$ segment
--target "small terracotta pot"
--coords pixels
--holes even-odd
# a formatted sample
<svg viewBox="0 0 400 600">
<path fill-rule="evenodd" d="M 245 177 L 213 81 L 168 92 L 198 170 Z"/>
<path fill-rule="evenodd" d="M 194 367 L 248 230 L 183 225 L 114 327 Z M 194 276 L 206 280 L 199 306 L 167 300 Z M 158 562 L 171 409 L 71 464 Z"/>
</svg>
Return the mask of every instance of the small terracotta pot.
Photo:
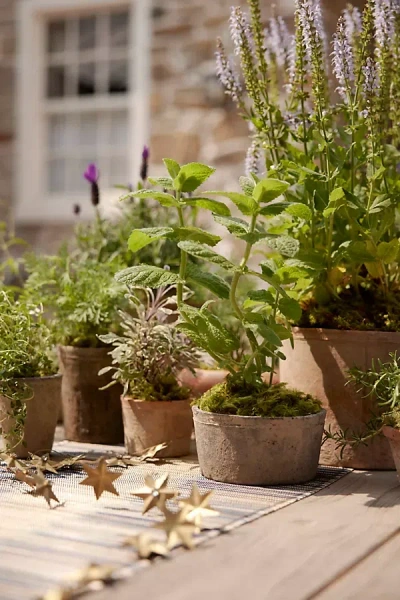
<svg viewBox="0 0 400 600">
<path fill-rule="evenodd" d="M 43 454 L 52 450 L 59 411 L 61 391 L 61 375 L 57 374 L 53 376 L 32 378 L 22 378 L 21 381 L 25 383 L 31 388 L 33 395 L 26 403 L 27 411 L 24 429 L 23 441 L 10 450 L 15 454 L 20 458 L 26 458 L 30 454 Z M 10 399 L 0 396 L 0 416 L 1 428 L 5 434 L 9 433 L 15 425 L 14 419 L 8 416 L 11 410 Z M 9 440 L 10 446 L 14 446 L 18 441 Z"/>
<path fill-rule="evenodd" d="M 292 348 L 289 341 L 284 341 L 283 351 L 287 359 L 280 362 L 280 379 L 291 387 L 313 395 L 319 399 L 327 412 L 326 427 L 334 432 L 340 429 L 359 432 L 365 430 L 365 424 L 370 420 L 372 412 L 376 412 L 376 406 L 371 398 L 363 398 L 348 381 L 348 370 L 355 366 L 365 370 L 371 366 L 372 359 L 388 360 L 390 352 L 400 349 L 400 333 L 372 331 L 348 331 L 306 328 L 293 328 L 294 348 Z M 334 442 L 329 440 L 322 446 L 320 460 L 321 464 L 348 467 L 358 469 L 376 469 L 383 470 L 394 469 L 393 459 L 388 441 L 381 435 L 372 439 L 368 446 L 346 447 L 341 459 Z"/>
<path fill-rule="evenodd" d="M 269 418 L 217 414 L 203 411 L 193 406 L 193 412 L 198 458 L 201 471 L 204 476 L 213 480 L 228 483 L 246 485 L 275 485 L 303 483 L 314 478 L 316 474 L 326 412 L 322 410 L 317 414 L 297 417 Z"/>
<path fill-rule="evenodd" d="M 148 448 L 165 442 L 169 446 L 156 455 L 159 457 L 177 457 L 190 454 L 191 437 L 193 426 L 192 414 L 189 400 L 165 401 L 147 401 L 121 397 L 122 409 L 124 426 L 125 444 L 128 453 L 132 455 L 140 455 Z"/>
<path fill-rule="evenodd" d="M 108 348 L 80 348 L 64 346 L 59 346 L 59 353 L 61 368 L 63 374 L 62 389 L 62 400 L 65 435 L 67 440 L 89 443 L 106 444 L 123 444 L 123 428 L 120 396 L 122 389 L 118 383 L 105 390 L 98 389 L 110 383 L 111 374 L 106 374 L 99 377 L 98 372 L 103 368 L 111 364 L 111 359 Z"/>
<path fill-rule="evenodd" d="M 397 472 L 397 476 L 400 482 L 400 430 L 389 426 L 384 426 L 382 431 L 384 435 L 389 441 L 393 457 Z"/>
</svg>

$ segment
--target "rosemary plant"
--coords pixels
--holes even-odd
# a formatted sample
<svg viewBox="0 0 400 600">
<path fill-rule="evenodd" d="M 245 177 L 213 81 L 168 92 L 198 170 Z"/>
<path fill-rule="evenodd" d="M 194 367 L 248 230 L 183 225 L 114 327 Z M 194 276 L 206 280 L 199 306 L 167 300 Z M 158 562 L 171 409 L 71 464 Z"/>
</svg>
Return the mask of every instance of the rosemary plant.
<svg viewBox="0 0 400 600">
<path fill-rule="evenodd" d="M 324 29 L 320 0 L 296 0 L 293 36 L 281 16 L 270 19 L 265 29 L 258 0 L 248 0 L 248 12 L 239 7 L 231 9 L 230 30 L 234 59 L 229 57 L 222 40 L 217 43 L 217 74 L 225 89 L 249 124 L 252 140 L 246 162 L 247 172 L 281 179 L 291 184 L 286 191 L 286 201 L 271 207 L 266 228 L 273 233 L 279 231 L 298 241 L 298 251 L 290 262 L 304 273 L 295 286 L 304 313 L 296 322 L 306 326 L 320 326 L 349 329 L 379 329 L 393 331 L 399 329 L 400 286 L 398 223 L 399 189 L 398 168 L 400 152 L 400 2 L 396 0 L 367 0 L 362 14 L 356 7 L 348 6 L 339 18 L 333 40 L 329 40 Z"/>
</svg>

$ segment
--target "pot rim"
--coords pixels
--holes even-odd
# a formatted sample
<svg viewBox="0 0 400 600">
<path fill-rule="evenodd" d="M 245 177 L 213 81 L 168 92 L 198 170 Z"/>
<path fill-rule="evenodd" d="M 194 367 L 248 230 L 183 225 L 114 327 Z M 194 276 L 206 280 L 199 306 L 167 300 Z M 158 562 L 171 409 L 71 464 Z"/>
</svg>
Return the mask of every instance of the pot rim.
<svg viewBox="0 0 400 600">
<path fill-rule="evenodd" d="M 346 330 L 322 328 L 310 327 L 302 327 L 292 326 L 292 332 L 294 337 L 298 339 L 309 339 L 311 338 L 321 340 L 329 340 L 333 338 L 339 338 L 343 339 L 347 337 L 370 338 L 378 338 L 378 337 L 386 339 L 395 338 L 400 338 L 400 331 L 396 331 L 392 332 L 379 330 Z"/>
<path fill-rule="evenodd" d="M 169 405 L 175 405 L 181 403 L 186 403 L 190 402 L 191 403 L 193 399 L 191 398 L 171 400 L 150 400 L 134 398 L 135 397 L 120 395 L 121 402 L 127 402 L 132 401 L 141 404 L 162 406 Z"/>
<path fill-rule="evenodd" d="M 91 347 L 86 347 L 74 346 L 70 345 L 58 344 L 57 347 L 58 349 L 70 352 L 83 352 L 81 353 L 88 352 L 102 352 L 107 351 L 108 354 L 112 350 L 111 346 Z"/>
<path fill-rule="evenodd" d="M 273 422 L 293 420 L 303 420 L 315 418 L 325 416 L 327 411 L 323 408 L 317 413 L 309 414 L 309 415 L 285 417 L 267 417 L 255 416 L 233 415 L 221 413 L 216 413 L 204 411 L 195 405 L 192 408 L 193 414 L 206 415 L 208 416 L 229 418 L 235 420 L 248 420 L 248 422 L 264 422 L 269 421 Z"/>
<path fill-rule="evenodd" d="M 13 378 L 19 381 L 27 381 L 25 382 L 38 381 L 51 380 L 58 379 L 62 377 L 62 372 L 61 374 L 60 372 L 55 374 L 46 376 L 26 377 L 19 377 Z"/>
</svg>

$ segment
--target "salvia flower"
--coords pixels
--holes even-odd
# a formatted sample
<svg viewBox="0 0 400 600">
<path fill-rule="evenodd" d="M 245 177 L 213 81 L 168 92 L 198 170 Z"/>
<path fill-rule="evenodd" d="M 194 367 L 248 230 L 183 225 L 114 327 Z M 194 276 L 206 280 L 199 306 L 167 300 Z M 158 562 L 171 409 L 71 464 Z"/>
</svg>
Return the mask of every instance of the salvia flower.
<svg viewBox="0 0 400 600">
<path fill-rule="evenodd" d="M 142 152 L 142 161 L 140 171 L 140 176 L 143 182 L 147 181 L 148 171 L 148 163 L 150 154 L 149 147 L 145 145 Z"/>
<path fill-rule="evenodd" d="M 239 102 L 242 95 L 242 88 L 239 76 L 232 61 L 227 57 L 224 46 L 221 39 L 217 38 L 217 50 L 215 54 L 216 58 L 216 73 L 219 80 L 225 89 L 226 93 L 236 102 Z"/>
<path fill-rule="evenodd" d="M 377 44 L 377 51 L 379 56 L 381 48 L 387 45 L 393 37 L 394 31 L 394 9 L 392 4 L 392 0 L 375 0 L 374 5 L 374 9 L 375 33 Z"/>
<path fill-rule="evenodd" d="M 84 173 L 84 178 L 90 183 L 91 187 L 91 202 L 93 206 L 98 207 L 100 200 L 100 195 L 98 183 L 99 175 L 99 171 L 95 163 L 90 163 Z"/>
<path fill-rule="evenodd" d="M 326 46 L 326 34 L 323 26 L 322 15 L 320 0 L 296 0 L 296 6 L 298 13 L 299 21 L 302 31 L 303 41 L 309 63 L 312 59 L 312 54 L 318 46 L 320 51 L 324 51 Z"/>
<path fill-rule="evenodd" d="M 247 152 L 245 160 L 245 172 L 246 176 L 250 176 L 252 173 L 256 175 L 261 173 L 262 167 L 262 155 L 260 146 L 258 140 L 253 140 Z"/>
<path fill-rule="evenodd" d="M 274 55 L 278 67 L 285 67 L 288 63 L 289 55 L 292 43 L 292 37 L 289 33 L 287 26 L 283 18 L 279 16 L 279 17 L 270 18 L 269 25 L 265 30 L 265 45 L 268 53 Z"/>
<path fill-rule="evenodd" d="M 361 33 L 362 27 L 362 18 L 360 10 L 356 7 L 350 6 L 343 11 L 343 17 L 345 30 L 345 34 L 348 40 L 353 41 L 353 39 Z"/>
<path fill-rule="evenodd" d="M 247 44 L 251 49 L 253 46 L 253 41 L 251 27 L 247 16 L 240 7 L 232 7 L 229 22 L 230 32 L 234 47 L 234 51 L 236 55 L 241 55 L 242 50 Z"/>
<path fill-rule="evenodd" d="M 375 62 L 372 57 L 368 57 L 365 64 L 362 68 L 363 73 L 364 77 L 364 86 L 363 84 L 364 92 L 366 97 L 373 95 L 376 90 L 377 90 L 379 85 L 377 67 Z"/>
<path fill-rule="evenodd" d="M 346 28 L 345 24 L 344 17 L 340 17 L 338 23 L 337 30 L 333 38 L 333 48 L 332 57 L 333 71 L 339 83 L 337 90 L 344 100 L 348 100 L 355 77 L 354 72 L 354 61 L 353 50 L 350 41 L 347 36 Z"/>
</svg>

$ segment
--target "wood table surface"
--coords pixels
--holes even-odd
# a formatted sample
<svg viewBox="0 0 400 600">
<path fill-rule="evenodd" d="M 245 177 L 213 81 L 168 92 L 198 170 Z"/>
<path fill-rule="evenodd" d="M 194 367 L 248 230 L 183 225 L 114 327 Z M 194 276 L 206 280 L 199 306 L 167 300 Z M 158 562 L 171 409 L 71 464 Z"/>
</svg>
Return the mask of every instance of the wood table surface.
<svg viewBox="0 0 400 600">
<path fill-rule="evenodd" d="M 170 559 L 159 560 L 133 577 L 95 594 L 89 594 L 90 600 L 289 600 L 400 599 L 400 487 L 395 472 L 376 472 L 355 471 L 315 495 L 205 543 L 192 551 L 176 550 Z"/>
</svg>

